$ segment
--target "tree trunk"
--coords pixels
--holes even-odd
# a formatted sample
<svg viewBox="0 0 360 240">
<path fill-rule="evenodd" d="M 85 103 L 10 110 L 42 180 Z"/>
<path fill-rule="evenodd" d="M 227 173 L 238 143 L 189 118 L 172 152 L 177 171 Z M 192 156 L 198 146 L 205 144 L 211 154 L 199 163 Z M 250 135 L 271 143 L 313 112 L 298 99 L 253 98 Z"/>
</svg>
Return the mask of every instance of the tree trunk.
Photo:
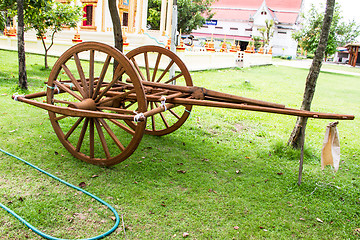
<svg viewBox="0 0 360 240">
<path fill-rule="evenodd" d="M 123 52 L 123 41 L 122 32 L 121 23 L 118 11 L 117 9 L 116 0 L 108 0 L 109 9 L 113 25 L 114 33 L 114 42 L 115 48 L 122 52 Z M 118 65 L 118 64 L 115 60 L 113 67 L 113 71 L 115 72 L 115 70 Z"/>
<path fill-rule="evenodd" d="M 312 101 L 315 91 L 317 80 L 325 53 L 326 48 L 329 34 L 333 16 L 335 5 L 335 0 L 327 0 L 326 9 L 319 43 L 315 53 L 313 61 L 308 75 L 306 80 L 306 84 L 301 109 L 310 111 Z M 288 144 L 297 149 L 301 148 L 301 144 L 303 141 L 304 136 L 301 132 L 301 129 L 306 127 L 307 119 L 306 117 L 298 117 L 294 128 L 292 132 L 288 141 Z"/>
<path fill-rule="evenodd" d="M 24 4 L 23 0 L 17 0 L 18 23 L 18 30 L 17 34 L 18 42 L 18 51 L 19 71 L 19 80 L 18 84 L 21 89 L 27 89 L 27 76 L 26 71 L 25 52 L 24 31 L 24 8 L 23 10 L 24 5 L 22 4 Z"/>
<path fill-rule="evenodd" d="M 116 0 L 108 0 L 109 8 L 110 13 L 113 25 L 114 31 L 114 38 L 115 48 L 116 48 L 122 52 L 123 52 L 123 39 L 122 34 L 121 23 L 119 15 L 116 4 Z"/>
</svg>

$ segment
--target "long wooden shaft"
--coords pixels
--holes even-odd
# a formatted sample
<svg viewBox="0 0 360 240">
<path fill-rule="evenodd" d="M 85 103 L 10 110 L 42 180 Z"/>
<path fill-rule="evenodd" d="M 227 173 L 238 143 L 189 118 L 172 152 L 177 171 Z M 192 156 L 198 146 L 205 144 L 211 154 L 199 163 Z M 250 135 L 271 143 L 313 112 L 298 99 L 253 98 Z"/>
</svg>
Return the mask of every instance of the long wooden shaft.
<svg viewBox="0 0 360 240">
<path fill-rule="evenodd" d="M 188 105 L 193 105 L 204 106 L 215 107 L 226 108 L 256 111 L 274 113 L 282 114 L 287 115 L 300 116 L 313 118 L 326 119 L 332 119 L 351 120 L 355 119 L 353 115 L 347 115 L 337 114 L 325 113 L 313 112 L 302 110 L 293 109 L 285 108 L 284 109 L 267 107 L 250 105 L 243 104 L 239 104 L 220 102 L 213 102 L 201 100 L 189 99 L 175 98 L 168 101 L 175 104 Z"/>
<path fill-rule="evenodd" d="M 225 99 L 227 99 L 241 103 L 245 103 L 262 106 L 278 108 L 285 108 L 285 105 L 274 103 L 258 100 L 243 97 L 219 92 L 202 88 L 187 86 L 180 86 L 176 85 L 159 83 L 155 82 L 143 81 L 142 84 L 146 86 L 156 87 L 161 88 L 167 89 L 184 92 L 185 93 L 192 93 L 197 89 L 203 89 L 203 92 L 205 96 L 210 96 Z"/>
<path fill-rule="evenodd" d="M 40 102 L 34 100 L 26 99 L 28 98 L 17 96 L 17 100 L 46 110 L 64 115 L 76 117 L 82 117 L 99 118 L 114 119 L 131 120 L 135 119 L 133 115 L 120 114 L 114 113 L 108 113 L 97 111 L 92 111 L 67 107 L 62 107 Z M 144 121 L 145 119 L 144 117 L 140 117 L 137 121 Z"/>
</svg>

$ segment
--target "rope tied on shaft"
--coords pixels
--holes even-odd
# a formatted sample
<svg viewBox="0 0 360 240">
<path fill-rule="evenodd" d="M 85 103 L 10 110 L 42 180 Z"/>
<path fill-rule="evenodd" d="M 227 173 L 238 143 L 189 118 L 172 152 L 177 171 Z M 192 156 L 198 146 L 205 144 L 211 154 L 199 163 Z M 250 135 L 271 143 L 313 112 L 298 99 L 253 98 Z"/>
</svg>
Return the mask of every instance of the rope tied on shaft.
<svg viewBox="0 0 360 240">
<path fill-rule="evenodd" d="M 145 118 L 144 114 L 142 113 L 138 113 L 135 111 L 133 112 L 137 115 L 134 116 L 134 122 L 139 122 L 139 120 L 141 117 Z"/>
<path fill-rule="evenodd" d="M 167 111 L 166 102 L 166 97 L 164 96 L 163 95 L 160 99 L 161 103 L 161 107 L 165 108 L 164 109 L 164 111 Z"/>
<path fill-rule="evenodd" d="M 25 95 L 20 95 L 16 93 L 13 95 L 13 99 L 16 101 L 20 101 L 18 99 L 18 97 L 25 97 Z"/>
<path fill-rule="evenodd" d="M 46 84 L 47 88 L 54 90 L 55 95 L 56 94 L 59 94 L 60 92 L 60 90 L 56 84 L 54 87 L 47 85 Z"/>
</svg>

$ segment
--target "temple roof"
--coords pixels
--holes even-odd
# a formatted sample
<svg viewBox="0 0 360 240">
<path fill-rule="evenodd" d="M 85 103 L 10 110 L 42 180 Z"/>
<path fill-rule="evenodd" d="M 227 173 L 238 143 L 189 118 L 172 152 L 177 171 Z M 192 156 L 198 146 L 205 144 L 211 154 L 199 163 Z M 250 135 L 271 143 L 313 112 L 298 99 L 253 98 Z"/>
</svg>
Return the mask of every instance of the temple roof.
<svg viewBox="0 0 360 240">
<path fill-rule="evenodd" d="M 221 20 L 230 21 L 248 21 L 250 17 L 254 15 L 261 6 L 263 4 L 264 0 L 219 0 L 212 4 L 212 10 L 215 14 L 214 19 Z M 265 0 L 266 5 L 271 13 L 273 18 L 277 20 L 280 23 L 286 23 L 293 24 L 295 23 L 301 9 L 302 4 L 302 0 Z"/>
</svg>

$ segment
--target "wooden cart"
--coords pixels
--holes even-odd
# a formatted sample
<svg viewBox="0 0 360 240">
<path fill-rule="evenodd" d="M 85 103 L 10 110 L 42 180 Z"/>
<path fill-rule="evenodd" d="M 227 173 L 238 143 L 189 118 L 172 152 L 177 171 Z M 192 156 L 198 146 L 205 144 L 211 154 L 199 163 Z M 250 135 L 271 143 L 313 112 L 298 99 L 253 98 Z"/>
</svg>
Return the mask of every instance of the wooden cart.
<svg viewBox="0 0 360 240">
<path fill-rule="evenodd" d="M 246 98 L 210 90 L 200 87 L 193 86 L 192 78 L 184 63 L 176 54 L 162 47 L 154 46 L 142 46 L 131 51 L 125 55 L 111 46 L 96 42 L 85 42 L 76 45 L 67 50 L 55 63 L 48 79 L 46 91 L 22 96 L 13 96 L 14 99 L 23 102 L 48 110 L 51 123 L 57 136 L 66 149 L 77 158 L 92 164 L 109 166 L 120 163 L 129 157 L 136 149 L 144 134 L 159 135 L 169 134 L 182 126 L 187 119 L 194 105 L 266 112 L 314 118 L 329 119 L 352 120 L 355 116 L 312 112 L 288 108 L 283 105 Z"/>
</svg>

